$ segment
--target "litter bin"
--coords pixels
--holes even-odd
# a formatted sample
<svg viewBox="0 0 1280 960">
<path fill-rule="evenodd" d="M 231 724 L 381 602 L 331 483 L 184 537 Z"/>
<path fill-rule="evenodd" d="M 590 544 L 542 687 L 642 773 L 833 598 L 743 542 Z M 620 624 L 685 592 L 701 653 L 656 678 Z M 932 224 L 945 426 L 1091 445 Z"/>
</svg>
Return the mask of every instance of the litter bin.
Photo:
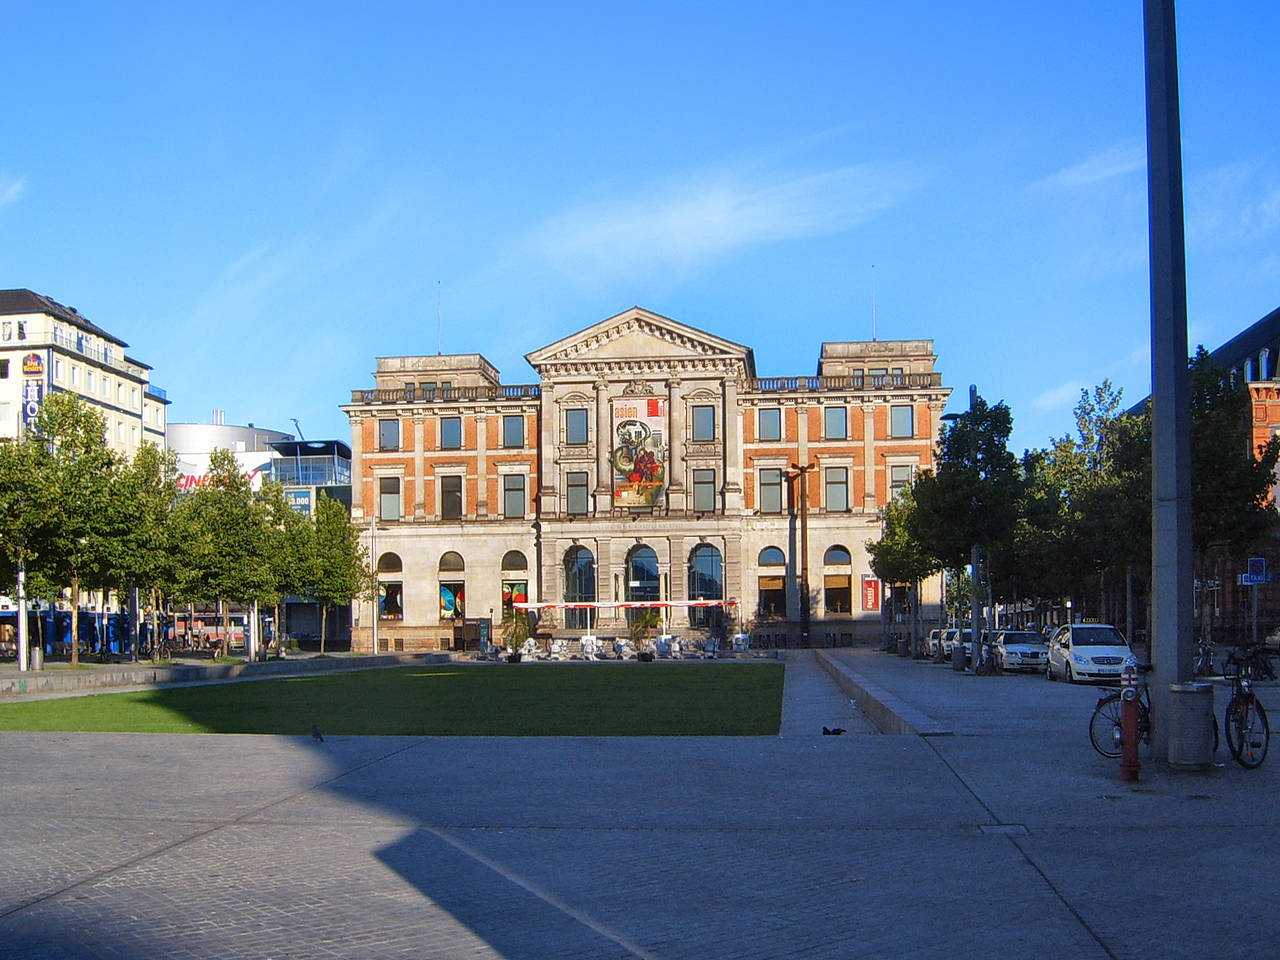
<svg viewBox="0 0 1280 960">
<path fill-rule="evenodd" d="M 1205 770 L 1212 766 L 1214 749 L 1213 716 L 1213 685 L 1208 683 L 1171 684 L 1168 751 L 1169 765 L 1184 770 Z"/>
<path fill-rule="evenodd" d="M 910 640 L 904 636 L 901 635 L 897 643 L 897 652 L 899 656 L 905 658 L 910 656 Z"/>
<path fill-rule="evenodd" d="M 30 667 L 32 670 L 39 671 L 43 670 L 44 662 L 44 649 L 42 644 L 37 641 L 30 644 Z"/>
</svg>

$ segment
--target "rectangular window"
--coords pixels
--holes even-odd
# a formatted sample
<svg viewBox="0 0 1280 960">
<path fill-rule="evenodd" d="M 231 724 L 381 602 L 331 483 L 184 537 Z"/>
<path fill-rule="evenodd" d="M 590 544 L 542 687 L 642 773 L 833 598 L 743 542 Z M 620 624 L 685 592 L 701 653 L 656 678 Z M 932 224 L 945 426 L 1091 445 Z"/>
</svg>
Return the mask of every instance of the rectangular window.
<svg viewBox="0 0 1280 960">
<path fill-rule="evenodd" d="M 692 438 L 695 442 L 713 441 L 716 439 L 715 408 L 709 405 L 699 405 L 692 408 L 693 431 Z"/>
<path fill-rule="evenodd" d="M 7 379 L 9 376 L 9 359 L 0 359 L 0 379 Z"/>
<path fill-rule="evenodd" d="M 758 411 L 758 441 L 781 441 L 781 421 L 779 408 L 763 408 Z"/>
<path fill-rule="evenodd" d="M 461 417 L 443 417 L 440 421 L 441 436 L 440 445 L 441 450 L 462 449 Z"/>
<path fill-rule="evenodd" d="M 715 512 L 715 485 L 716 475 L 714 470 L 704 469 L 694 469 L 693 474 L 693 510 L 700 512 Z"/>
<path fill-rule="evenodd" d="M 25 321 L 17 321 L 17 340 L 26 340 L 25 325 Z"/>
<path fill-rule="evenodd" d="M 829 467 L 824 470 L 825 486 L 824 504 L 827 512 L 848 512 L 848 469 L 843 467 Z"/>
<path fill-rule="evenodd" d="M 70 383 L 72 387 L 78 387 L 80 378 L 79 376 L 80 372 L 80 368 L 76 365 L 72 365 L 70 369 Z"/>
<path fill-rule="evenodd" d="M 588 443 L 588 411 L 584 408 L 573 408 L 565 411 L 565 442 L 569 445 L 584 445 Z"/>
<path fill-rule="evenodd" d="M 569 472 L 567 476 L 567 512 L 571 515 L 586 515 L 589 511 L 588 472 Z"/>
<path fill-rule="evenodd" d="M 421 396 L 426 399 L 432 399 L 437 385 L 435 382 L 420 382 L 418 386 Z"/>
<path fill-rule="evenodd" d="M 0 326 L 0 336 L 3 340 L 8 341 L 12 339 L 12 323 L 9 321 L 4 321 Z"/>
<path fill-rule="evenodd" d="M 381 477 L 379 481 L 380 502 L 379 507 L 379 518 L 384 521 L 398 521 L 401 517 L 400 479 L 395 477 Z"/>
<path fill-rule="evenodd" d="M 378 585 L 379 605 L 379 620 L 403 620 L 403 581 L 383 581 Z"/>
<path fill-rule="evenodd" d="M 904 368 L 891 368 L 891 381 L 893 386 L 901 386 L 905 384 Z"/>
<path fill-rule="evenodd" d="M 525 479 L 523 475 L 502 475 L 503 515 L 507 518 L 523 518 L 526 512 L 525 505 Z"/>
<path fill-rule="evenodd" d="M 912 465 L 890 465 L 890 473 L 889 494 L 891 499 L 895 497 L 907 487 L 910 481 L 913 469 Z"/>
<path fill-rule="evenodd" d="M 783 509 L 783 470 L 776 468 L 767 468 L 759 470 L 760 496 L 759 509 L 761 513 L 776 514 L 781 513 Z"/>
<path fill-rule="evenodd" d="M 908 438 L 914 436 L 913 408 L 909 405 L 891 406 L 890 433 L 892 438 Z"/>
<path fill-rule="evenodd" d="M 53 378 L 56 382 L 60 382 L 63 377 L 63 361 L 59 358 L 55 358 L 53 365 Z"/>
<path fill-rule="evenodd" d="M 398 419 L 383 419 L 378 421 L 379 439 L 379 451 L 395 451 L 400 449 L 400 424 Z"/>
<path fill-rule="evenodd" d="M 97 389 L 94 370 L 86 370 L 85 388 L 88 393 L 95 393 Z"/>
<path fill-rule="evenodd" d="M 505 415 L 502 419 L 502 446 L 508 448 L 524 446 L 524 419 L 522 415 Z"/>
<path fill-rule="evenodd" d="M 824 439 L 831 440 L 842 440 L 847 438 L 847 407 L 825 407 L 824 412 Z"/>
<path fill-rule="evenodd" d="M 459 519 L 463 516 L 462 476 L 445 476 L 440 479 L 441 503 L 441 519 Z"/>
<path fill-rule="evenodd" d="M 830 615 L 848 615 L 852 610 L 852 592 L 851 587 L 852 577 L 847 574 L 825 574 L 824 579 L 824 600 L 825 612 Z"/>
</svg>

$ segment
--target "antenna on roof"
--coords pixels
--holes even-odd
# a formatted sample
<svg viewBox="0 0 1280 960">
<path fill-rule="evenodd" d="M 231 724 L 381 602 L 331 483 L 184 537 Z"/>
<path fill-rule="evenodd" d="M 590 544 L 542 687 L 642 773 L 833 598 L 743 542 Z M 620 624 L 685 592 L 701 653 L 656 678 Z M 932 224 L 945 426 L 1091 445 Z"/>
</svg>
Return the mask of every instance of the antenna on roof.
<svg viewBox="0 0 1280 960">
<path fill-rule="evenodd" d="M 437 280 L 437 355 L 442 355 L 442 345 L 441 341 L 442 333 L 441 288 L 441 281 Z"/>
<path fill-rule="evenodd" d="M 871 266 L 872 292 L 872 342 L 876 341 L 876 277 L 875 266 L 873 263 Z"/>
</svg>

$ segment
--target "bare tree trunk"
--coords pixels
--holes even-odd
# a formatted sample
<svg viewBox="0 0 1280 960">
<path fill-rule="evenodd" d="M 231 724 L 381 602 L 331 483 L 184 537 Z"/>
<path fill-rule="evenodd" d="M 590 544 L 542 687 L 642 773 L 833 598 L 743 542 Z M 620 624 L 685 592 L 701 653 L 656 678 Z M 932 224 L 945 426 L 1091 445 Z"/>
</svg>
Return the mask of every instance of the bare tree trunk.
<svg viewBox="0 0 1280 960">
<path fill-rule="evenodd" d="M 320 653 L 324 654 L 325 650 L 327 621 L 327 613 L 328 609 L 327 604 L 321 604 L 321 623 L 320 646 Z"/>
</svg>

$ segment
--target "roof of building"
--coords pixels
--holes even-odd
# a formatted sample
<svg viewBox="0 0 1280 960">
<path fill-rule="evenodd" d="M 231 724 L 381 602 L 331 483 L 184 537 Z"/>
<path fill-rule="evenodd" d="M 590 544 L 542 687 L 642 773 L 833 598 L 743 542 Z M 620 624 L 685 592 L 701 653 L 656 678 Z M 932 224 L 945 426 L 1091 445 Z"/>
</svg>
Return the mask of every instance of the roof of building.
<svg viewBox="0 0 1280 960">
<path fill-rule="evenodd" d="M 269 446 L 282 456 L 290 458 L 302 456 L 336 456 L 349 461 L 351 457 L 350 447 L 341 440 L 293 440 L 272 441 Z"/>
<path fill-rule="evenodd" d="M 1210 358 L 1214 366 L 1229 369 L 1236 367 L 1248 358 L 1257 356 L 1263 348 L 1274 348 L 1280 339 L 1280 308 L 1277 308 L 1210 353 Z"/>
<path fill-rule="evenodd" d="M 128 347 L 127 343 L 107 332 L 79 314 L 75 308 L 66 306 L 45 296 L 24 288 L 0 290 L 0 315 L 27 314 L 46 314 L 69 323 L 86 332 L 91 333 L 121 347 Z"/>
</svg>

